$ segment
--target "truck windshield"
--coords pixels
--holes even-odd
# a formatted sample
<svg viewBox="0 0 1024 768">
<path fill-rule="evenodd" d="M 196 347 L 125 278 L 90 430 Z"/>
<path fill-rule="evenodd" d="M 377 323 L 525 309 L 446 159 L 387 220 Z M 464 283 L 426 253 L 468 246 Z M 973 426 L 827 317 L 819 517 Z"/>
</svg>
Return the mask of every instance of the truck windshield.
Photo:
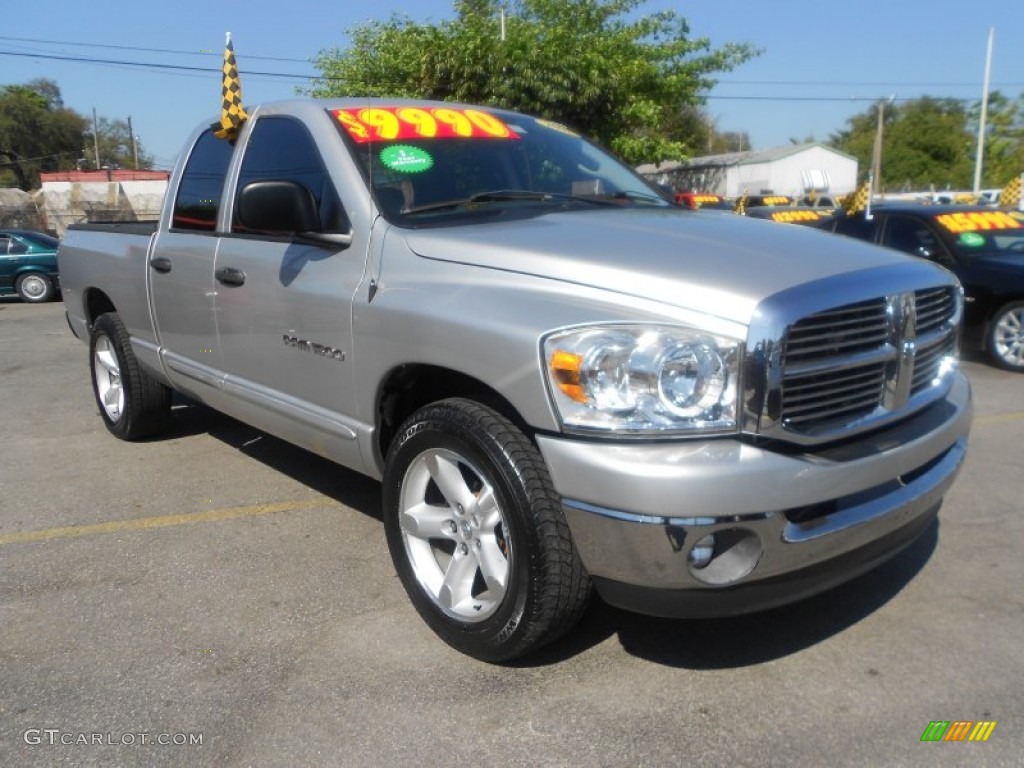
<svg viewBox="0 0 1024 768">
<path fill-rule="evenodd" d="M 513 113 L 454 107 L 381 107 L 331 110 L 339 129 L 353 151 L 385 218 L 403 226 L 447 225 L 478 220 L 483 216 L 537 215 L 556 210 L 627 206 L 671 206 L 670 202 L 634 172 L 612 156 L 561 125 Z"/>
</svg>

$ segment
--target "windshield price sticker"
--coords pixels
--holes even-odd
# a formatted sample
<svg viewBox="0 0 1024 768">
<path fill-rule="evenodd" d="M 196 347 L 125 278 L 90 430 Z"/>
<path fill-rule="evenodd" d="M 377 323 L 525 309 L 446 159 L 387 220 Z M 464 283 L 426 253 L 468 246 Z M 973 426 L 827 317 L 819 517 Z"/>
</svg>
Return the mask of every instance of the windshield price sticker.
<svg viewBox="0 0 1024 768">
<path fill-rule="evenodd" d="M 357 110 L 345 109 L 334 110 L 332 113 L 356 143 L 383 141 L 408 140 L 422 138 L 494 138 L 515 139 L 519 138 L 504 122 L 489 113 L 473 109 L 398 107 L 375 107 Z"/>
<path fill-rule="evenodd" d="M 791 200 L 787 197 L 781 196 L 767 196 L 763 198 L 763 204 L 767 206 L 786 205 L 790 204 Z"/>
<path fill-rule="evenodd" d="M 968 212 L 960 212 L 936 216 L 936 221 L 952 233 L 972 232 L 992 230 L 1023 229 L 1024 225 L 1017 218 L 1003 211 L 972 211 Z"/>
<path fill-rule="evenodd" d="M 721 198 L 716 195 L 694 195 L 692 198 L 694 203 L 698 205 L 709 203 L 717 203 L 721 202 Z"/>
</svg>

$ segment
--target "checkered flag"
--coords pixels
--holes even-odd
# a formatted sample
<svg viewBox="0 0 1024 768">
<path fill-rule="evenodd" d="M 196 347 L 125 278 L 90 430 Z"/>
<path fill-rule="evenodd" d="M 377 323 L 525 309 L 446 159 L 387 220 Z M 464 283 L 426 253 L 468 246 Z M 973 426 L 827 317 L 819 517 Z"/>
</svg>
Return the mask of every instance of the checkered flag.
<svg viewBox="0 0 1024 768">
<path fill-rule="evenodd" d="M 1022 186 L 1021 182 L 1022 176 L 1019 175 L 1009 182 L 1003 189 L 1000 196 L 1000 206 L 1016 209 L 1021 209 L 1021 190 Z"/>
<path fill-rule="evenodd" d="M 844 201 L 844 206 L 846 214 L 851 215 L 863 211 L 867 211 L 870 203 L 871 193 L 871 183 L 869 179 L 863 183 L 849 198 Z"/>
<path fill-rule="evenodd" d="M 745 189 L 742 194 L 736 201 L 734 205 L 734 213 L 741 215 L 746 215 L 746 206 L 748 199 L 748 193 Z"/>
<path fill-rule="evenodd" d="M 242 105 L 242 101 L 240 80 L 231 39 L 228 32 L 224 54 L 222 88 L 222 104 L 219 125 L 215 131 L 215 137 L 234 141 L 241 126 L 248 116 Z"/>
</svg>

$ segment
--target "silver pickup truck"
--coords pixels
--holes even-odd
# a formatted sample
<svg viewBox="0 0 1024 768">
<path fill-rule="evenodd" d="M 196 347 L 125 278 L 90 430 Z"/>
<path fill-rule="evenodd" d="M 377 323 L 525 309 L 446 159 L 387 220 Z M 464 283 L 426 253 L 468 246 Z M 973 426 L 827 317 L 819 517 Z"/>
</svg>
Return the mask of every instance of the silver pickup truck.
<svg viewBox="0 0 1024 768">
<path fill-rule="evenodd" d="M 499 110 L 446 103 L 355 99 L 272 103 L 253 110 L 234 144 L 197 128 L 176 164 L 159 225 L 80 225 L 69 230 L 58 253 L 70 330 L 90 347 L 90 369 L 100 416 L 114 436 L 131 441 L 167 426 L 173 390 L 382 482 L 384 529 L 397 572 L 420 615 L 447 643 L 477 658 L 498 662 L 523 655 L 571 629 L 593 590 L 614 606 L 667 617 L 721 616 L 769 608 L 827 589 L 891 557 L 928 529 L 965 456 L 971 416 L 970 388 L 957 363 L 962 297 L 957 280 L 939 267 L 867 245 L 800 228 L 678 208 L 614 158 L 560 124 Z"/>
</svg>

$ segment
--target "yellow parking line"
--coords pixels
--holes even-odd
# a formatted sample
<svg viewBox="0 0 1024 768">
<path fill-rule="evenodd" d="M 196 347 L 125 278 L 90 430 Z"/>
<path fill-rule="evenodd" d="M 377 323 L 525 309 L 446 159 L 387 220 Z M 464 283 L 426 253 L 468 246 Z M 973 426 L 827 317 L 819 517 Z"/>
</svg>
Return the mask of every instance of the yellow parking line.
<svg viewBox="0 0 1024 768">
<path fill-rule="evenodd" d="M 980 416 L 975 416 L 973 423 L 977 426 L 983 426 L 1002 423 L 1008 421 L 1015 421 L 1024 419 L 1024 412 L 1010 412 L 1012 413 L 991 414 Z"/>
<path fill-rule="evenodd" d="M 110 521 L 100 523 L 52 528 L 4 535 L 0 533 L 0 545 L 36 542 L 64 538 L 74 538 L 86 536 L 165 527 L 200 522 L 212 522 L 261 515 L 309 509 L 334 502 L 329 497 L 323 496 L 317 498 L 204 511 L 189 513 Z M 974 426 L 985 426 L 1024 419 L 1024 412 L 1006 413 L 975 416 Z"/>
<path fill-rule="evenodd" d="M 61 538 L 74 538 L 86 536 L 156 528 L 200 522 L 209 522 L 261 515 L 303 510 L 334 503 L 329 497 L 323 496 L 317 498 L 276 503 L 218 509 L 189 513 L 110 521 L 99 523 L 52 528 L 4 535 L 0 534 L 0 545 L 44 541 Z"/>
</svg>

